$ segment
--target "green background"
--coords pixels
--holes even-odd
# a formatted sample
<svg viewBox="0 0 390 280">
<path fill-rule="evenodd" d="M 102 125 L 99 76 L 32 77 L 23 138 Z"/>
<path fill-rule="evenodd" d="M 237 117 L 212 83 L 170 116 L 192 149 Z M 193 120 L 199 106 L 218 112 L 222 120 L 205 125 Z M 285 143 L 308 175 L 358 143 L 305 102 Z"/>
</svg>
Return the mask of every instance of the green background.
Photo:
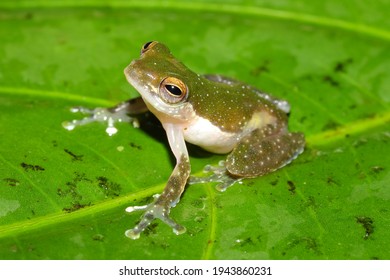
<svg viewBox="0 0 390 280">
<path fill-rule="evenodd" d="M 281 1 L 0 1 L 0 259 L 390 259 L 390 171 L 390 61 L 389 1 Z M 164 223 L 156 222 L 136 241 L 124 237 L 124 231 L 139 221 L 140 213 L 125 214 L 126 206 L 146 203 L 153 194 L 161 192 L 174 165 L 163 131 L 159 134 L 121 124 L 117 135 L 108 138 L 102 124 L 92 124 L 69 132 L 61 127 L 62 121 L 82 117 L 69 112 L 70 107 L 80 105 L 91 107 L 109 106 L 138 94 L 124 79 L 123 69 L 133 59 L 138 57 L 141 45 L 152 40 L 164 42 L 181 61 L 197 73 L 218 73 L 239 79 L 289 101 L 292 107 L 290 130 L 304 132 L 308 143 L 305 152 L 289 166 L 260 178 L 246 180 L 222 193 L 216 191 L 213 184 L 188 186 L 181 201 L 172 211 L 173 218 L 187 228 L 187 233 L 176 237 Z M 203 165 L 216 164 L 223 158 L 190 147 L 193 174 L 201 176 Z"/>
</svg>

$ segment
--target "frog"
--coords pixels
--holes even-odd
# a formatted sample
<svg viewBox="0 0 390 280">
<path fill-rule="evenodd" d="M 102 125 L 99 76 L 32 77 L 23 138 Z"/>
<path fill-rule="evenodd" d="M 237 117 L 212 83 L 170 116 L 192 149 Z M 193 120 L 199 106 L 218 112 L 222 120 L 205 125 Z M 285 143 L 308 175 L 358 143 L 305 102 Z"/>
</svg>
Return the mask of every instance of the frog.
<svg viewBox="0 0 390 280">
<path fill-rule="evenodd" d="M 138 239 L 142 232 L 157 218 L 172 228 L 173 232 L 178 235 L 186 232 L 186 228 L 170 217 L 171 209 L 177 205 L 187 185 L 212 182 L 217 182 L 217 190 L 223 192 L 236 183 L 248 178 L 254 178 L 268 174 L 290 163 L 304 150 L 305 142 L 304 134 L 300 132 L 289 132 L 288 125 L 290 106 L 287 101 L 273 96 L 241 81 L 218 74 L 201 75 L 191 70 L 175 57 L 166 45 L 157 41 L 150 41 L 142 46 L 140 57 L 133 60 L 124 70 L 124 74 L 129 84 L 141 95 L 121 103 L 114 107 L 90 109 L 75 106 L 72 111 L 88 114 L 85 118 L 63 123 L 64 127 L 69 130 L 91 122 L 107 122 L 106 132 L 110 135 L 117 133 L 116 122 L 131 122 L 136 128 L 140 125 L 137 118 L 138 114 L 150 113 L 157 117 L 165 131 L 170 148 L 176 160 L 175 166 L 161 194 L 154 195 L 153 201 L 144 205 L 130 206 L 124 210 L 129 213 L 143 211 L 140 221 L 131 229 L 126 230 L 125 235 L 132 239 Z M 211 153 L 226 155 L 226 159 L 215 166 L 207 165 L 204 170 L 208 175 L 201 177 L 191 176 L 191 166 L 187 143 L 191 143 Z"/>
</svg>

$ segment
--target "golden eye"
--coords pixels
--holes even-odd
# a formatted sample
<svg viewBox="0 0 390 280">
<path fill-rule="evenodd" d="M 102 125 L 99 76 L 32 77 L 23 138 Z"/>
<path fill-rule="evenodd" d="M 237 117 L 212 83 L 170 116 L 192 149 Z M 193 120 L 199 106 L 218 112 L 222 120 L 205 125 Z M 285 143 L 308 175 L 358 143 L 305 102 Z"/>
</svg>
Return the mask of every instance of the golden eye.
<svg viewBox="0 0 390 280">
<path fill-rule="evenodd" d="M 188 90 L 186 85 L 181 80 L 174 77 L 166 77 L 160 84 L 160 95 L 162 99 L 166 102 L 170 104 L 175 104 L 180 102 L 184 100 L 187 96 Z"/>
<path fill-rule="evenodd" d="M 141 54 L 142 54 L 154 47 L 158 42 L 156 41 L 151 41 L 146 43 L 142 46 L 141 50 Z"/>
</svg>

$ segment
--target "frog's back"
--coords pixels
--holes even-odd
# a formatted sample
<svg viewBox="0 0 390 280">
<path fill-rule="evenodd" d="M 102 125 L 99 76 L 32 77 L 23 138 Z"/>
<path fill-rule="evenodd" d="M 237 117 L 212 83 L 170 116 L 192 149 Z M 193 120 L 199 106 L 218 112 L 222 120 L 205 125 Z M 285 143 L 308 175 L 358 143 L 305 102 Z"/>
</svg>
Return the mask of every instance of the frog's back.
<svg viewBox="0 0 390 280">
<path fill-rule="evenodd" d="M 269 123 L 276 122 L 280 124 L 287 124 L 287 103 L 280 108 L 278 104 L 282 104 L 284 101 L 275 99 L 264 93 L 252 87 L 237 81 L 217 75 L 208 75 L 204 77 L 199 77 L 197 82 L 193 84 L 192 93 L 188 100 L 192 105 L 197 115 L 205 118 L 225 132 L 238 133 L 246 129 L 248 125 L 260 127 L 267 125 Z"/>
<path fill-rule="evenodd" d="M 290 111 L 290 107 L 289 103 L 285 100 L 277 98 L 266 93 L 250 85 L 244 83 L 238 80 L 228 77 L 220 75 L 210 74 L 206 74 L 208 75 L 203 75 L 203 77 L 211 81 L 228 85 L 232 86 L 236 86 L 239 88 L 243 88 L 253 92 L 261 98 L 269 101 L 275 105 L 278 109 L 286 113 L 287 115 Z"/>
</svg>

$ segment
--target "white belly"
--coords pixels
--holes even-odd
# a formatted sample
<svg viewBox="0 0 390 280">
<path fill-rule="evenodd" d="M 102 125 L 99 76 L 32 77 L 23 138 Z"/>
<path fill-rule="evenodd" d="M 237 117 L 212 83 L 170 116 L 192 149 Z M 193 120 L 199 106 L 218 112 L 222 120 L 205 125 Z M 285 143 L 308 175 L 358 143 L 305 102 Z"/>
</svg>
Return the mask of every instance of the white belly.
<svg viewBox="0 0 390 280">
<path fill-rule="evenodd" d="M 184 128 L 184 137 L 187 142 L 194 144 L 201 147 L 206 150 L 215 153 L 220 153 L 222 154 L 230 152 L 235 146 L 240 139 L 240 135 L 233 133 L 225 132 L 220 130 L 219 127 L 215 126 L 209 121 L 201 117 L 197 117 L 197 118 Z"/>
</svg>

